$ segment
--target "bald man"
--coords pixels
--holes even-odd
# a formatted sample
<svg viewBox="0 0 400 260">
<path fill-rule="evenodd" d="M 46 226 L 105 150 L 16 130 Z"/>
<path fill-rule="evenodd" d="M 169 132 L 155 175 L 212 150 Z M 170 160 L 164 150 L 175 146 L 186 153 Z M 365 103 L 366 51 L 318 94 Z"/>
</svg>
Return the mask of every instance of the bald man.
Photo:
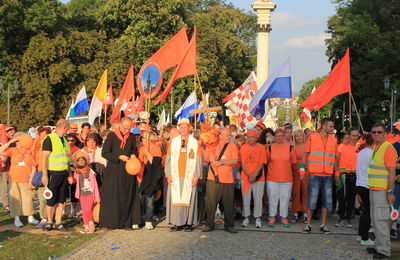
<svg viewBox="0 0 400 260">
<path fill-rule="evenodd" d="M 52 197 L 46 200 L 46 211 L 48 219 L 47 223 L 43 226 L 43 230 L 49 231 L 53 229 L 60 230 L 65 230 L 61 220 L 62 217 L 66 199 L 66 190 L 68 186 L 68 181 L 72 183 L 72 173 L 69 167 L 70 153 L 68 143 L 65 137 L 69 129 L 69 121 L 61 119 L 57 122 L 55 132 L 50 134 L 43 140 L 42 149 L 42 174 L 43 172 L 42 183 L 53 193 Z M 53 228 L 53 219 L 55 213 L 55 225 Z"/>
</svg>

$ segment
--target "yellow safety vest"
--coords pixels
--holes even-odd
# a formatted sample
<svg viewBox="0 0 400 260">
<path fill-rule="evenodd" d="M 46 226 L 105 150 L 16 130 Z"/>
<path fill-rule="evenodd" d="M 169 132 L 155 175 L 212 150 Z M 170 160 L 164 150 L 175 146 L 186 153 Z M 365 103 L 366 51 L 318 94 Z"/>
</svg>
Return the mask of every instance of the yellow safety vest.
<svg viewBox="0 0 400 260">
<path fill-rule="evenodd" d="M 367 176 L 367 183 L 369 187 L 374 188 L 380 188 L 387 189 L 389 172 L 384 163 L 384 158 L 386 150 L 391 145 L 389 142 L 385 141 L 378 149 L 377 151 L 372 153 L 370 158 Z M 375 151 L 376 146 L 374 144 L 373 151 Z"/>
<path fill-rule="evenodd" d="M 47 169 L 53 171 L 61 171 L 68 170 L 68 166 L 70 158 L 70 153 L 67 141 L 65 137 L 62 137 L 64 141 L 65 147 L 61 141 L 60 137 L 55 133 L 52 133 L 47 136 L 51 139 L 52 147 L 52 151 L 49 156 L 47 160 Z"/>
</svg>

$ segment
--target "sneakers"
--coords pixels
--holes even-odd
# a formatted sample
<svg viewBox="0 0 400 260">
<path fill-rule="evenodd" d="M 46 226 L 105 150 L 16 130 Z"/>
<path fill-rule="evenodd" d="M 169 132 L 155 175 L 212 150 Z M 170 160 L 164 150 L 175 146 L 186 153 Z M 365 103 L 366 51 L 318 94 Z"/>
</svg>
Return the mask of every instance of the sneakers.
<svg viewBox="0 0 400 260">
<path fill-rule="evenodd" d="M 369 239 L 367 240 L 362 240 L 360 241 L 360 245 L 367 246 L 374 246 L 375 244 L 375 242 L 373 240 Z"/>
<path fill-rule="evenodd" d="M 137 224 L 133 224 L 132 227 L 133 230 L 138 230 L 139 229 L 139 225 Z"/>
<path fill-rule="evenodd" d="M 359 243 L 362 239 L 362 237 L 358 235 L 356 238 L 356 239 Z"/>
<path fill-rule="evenodd" d="M 242 221 L 241 227 L 247 227 L 249 223 L 249 219 L 250 218 L 246 217 L 243 219 L 243 223 Z"/>
<path fill-rule="evenodd" d="M 148 230 L 152 230 L 153 228 L 152 222 L 146 222 L 145 224 L 145 228 Z"/>
<path fill-rule="evenodd" d="M 296 214 L 297 215 L 293 215 L 291 221 L 291 223 L 297 223 L 298 219 L 298 215 Z"/>
<path fill-rule="evenodd" d="M 290 226 L 289 222 L 287 218 L 282 218 L 281 220 L 281 224 L 286 228 L 290 227 Z"/>
<path fill-rule="evenodd" d="M 65 231 L 66 229 L 63 225 L 62 223 L 56 223 L 54 229 L 60 231 Z"/>
<path fill-rule="evenodd" d="M 38 228 L 42 228 L 46 225 L 47 221 L 48 220 L 42 219 L 40 223 L 35 227 Z"/>
<path fill-rule="evenodd" d="M 32 216 L 28 216 L 28 223 L 32 224 L 33 225 L 38 225 L 40 222 Z"/>
<path fill-rule="evenodd" d="M 325 225 L 321 225 L 320 230 L 323 234 L 329 234 L 330 232 L 326 226 Z"/>
<path fill-rule="evenodd" d="M 42 230 L 47 231 L 51 231 L 53 228 L 53 223 L 51 223 L 47 222 L 42 228 Z"/>
<path fill-rule="evenodd" d="M 22 222 L 20 221 L 19 216 L 16 216 L 14 222 L 15 227 L 19 228 L 24 226 Z"/>
<path fill-rule="evenodd" d="M 268 217 L 268 221 L 267 225 L 270 227 L 274 227 L 275 223 L 275 222 L 274 218 L 270 217 L 269 219 Z"/>
<path fill-rule="evenodd" d="M 338 221 L 335 225 L 337 227 L 341 227 L 345 226 L 345 220 L 342 219 Z"/>
<path fill-rule="evenodd" d="M 262 227 L 262 223 L 260 218 L 257 218 L 255 223 L 255 227 L 257 228 L 261 228 Z"/>
<path fill-rule="evenodd" d="M 336 210 L 334 209 L 333 209 L 327 214 L 331 217 L 333 217 L 337 216 Z"/>
<path fill-rule="evenodd" d="M 303 232 L 301 233 L 307 234 L 311 233 L 311 225 L 307 224 L 303 230 Z"/>
<path fill-rule="evenodd" d="M 352 227 L 350 220 L 346 220 L 348 221 L 345 221 L 345 227 L 349 228 L 353 228 Z"/>
</svg>

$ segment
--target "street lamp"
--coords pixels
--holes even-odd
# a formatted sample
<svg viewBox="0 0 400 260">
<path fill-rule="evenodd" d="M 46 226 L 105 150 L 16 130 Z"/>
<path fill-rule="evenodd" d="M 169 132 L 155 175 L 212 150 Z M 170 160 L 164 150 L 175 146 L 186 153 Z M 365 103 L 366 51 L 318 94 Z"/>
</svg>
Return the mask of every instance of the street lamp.
<svg viewBox="0 0 400 260">
<path fill-rule="evenodd" d="M 384 83 L 384 91 L 387 93 L 390 90 L 390 91 L 391 95 L 390 110 L 391 124 L 390 129 L 392 132 L 394 122 L 396 119 L 396 110 L 397 94 L 397 90 L 395 86 L 391 91 L 390 88 L 390 78 L 386 77 L 385 77 L 383 81 Z"/>
<path fill-rule="evenodd" d="M 386 108 L 385 103 L 387 103 L 387 105 L 391 106 L 391 104 L 389 100 L 383 100 L 381 104 L 382 110 L 382 111 L 386 111 Z"/>
<path fill-rule="evenodd" d="M 10 124 L 10 84 L 8 84 L 7 87 L 7 124 Z M 18 90 L 19 84 L 19 83 L 18 79 L 15 79 L 13 83 L 14 87 L 14 91 Z M 4 82 L 1 78 L 0 80 L 0 91 L 3 91 L 4 86 Z"/>
<path fill-rule="evenodd" d="M 335 111 L 335 115 L 336 119 L 339 119 L 340 117 L 338 113 L 341 112 L 342 114 L 342 124 L 344 129 L 344 111 L 340 109 L 339 109 Z"/>
</svg>

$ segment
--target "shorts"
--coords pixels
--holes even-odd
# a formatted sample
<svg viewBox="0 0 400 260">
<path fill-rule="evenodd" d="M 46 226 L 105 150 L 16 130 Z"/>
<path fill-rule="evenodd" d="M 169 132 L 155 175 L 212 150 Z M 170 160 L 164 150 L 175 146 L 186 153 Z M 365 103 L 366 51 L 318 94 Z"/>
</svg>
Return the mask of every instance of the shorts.
<svg viewBox="0 0 400 260">
<path fill-rule="evenodd" d="M 307 204 L 307 208 L 311 210 L 315 210 L 318 198 L 318 197 L 321 190 L 322 200 L 322 208 L 332 209 L 332 190 L 333 180 L 332 176 L 320 176 L 312 175 L 310 174 L 307 187 L 308 200 Z"/>
<path fill-rule="evenodd" d="M 395 196 L 396 199 L 393 205 L 394 208 L 398 210 L 400 206 L 400 183 L 396 181 L 394 187 L 393 192 Z"/>
<path fill-rule="evenodd" d="M 51 199 L 46 200 L 47 207 L 48 206 L 54 206 L 58 203 L 64 203 L 66 200 L 66 194 L 68 186 L 68 175 L 67 171 L 63 172 L 54 172 L 48 171 L 49 179 L 48 188 L 52 191 L 53 195 Z"/>
</svg>

